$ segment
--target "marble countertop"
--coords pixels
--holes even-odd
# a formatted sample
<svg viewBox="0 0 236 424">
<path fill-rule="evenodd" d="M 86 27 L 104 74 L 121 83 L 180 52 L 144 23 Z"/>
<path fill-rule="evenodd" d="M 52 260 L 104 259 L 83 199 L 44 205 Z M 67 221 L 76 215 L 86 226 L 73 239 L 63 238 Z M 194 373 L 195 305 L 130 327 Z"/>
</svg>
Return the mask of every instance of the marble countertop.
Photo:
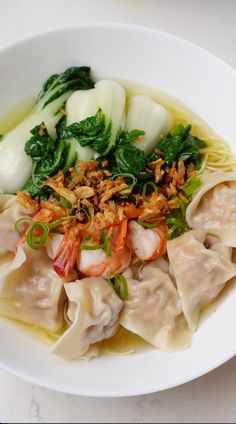
<svg viewBox="0 0 236 424">
<path fill-rule="evenodd" d="M 85 398 L 52 392 L 21 381 L 0 371 L 0 423 L 41 423 L 114 422 L 143 423 L 150 422 L 157 423 L 162 422 L 183 423 L 187 422 L 232 423 L 236 421 L 236 357 L 211 373 L 183 386 L 160 393 L 133 398 L 121 399 L 103 399 Z M 81 22 L 106 21 L 135 23 L 155 27 L 176 34 L 205 48 L 218 56 L 236 69 L 236 0 L 230 0 L 85 0 L 0 0 L 1 23 L 0 28 L 0 46 L 5 43 L 25 34 L 45 28 Z"/>
</svg>

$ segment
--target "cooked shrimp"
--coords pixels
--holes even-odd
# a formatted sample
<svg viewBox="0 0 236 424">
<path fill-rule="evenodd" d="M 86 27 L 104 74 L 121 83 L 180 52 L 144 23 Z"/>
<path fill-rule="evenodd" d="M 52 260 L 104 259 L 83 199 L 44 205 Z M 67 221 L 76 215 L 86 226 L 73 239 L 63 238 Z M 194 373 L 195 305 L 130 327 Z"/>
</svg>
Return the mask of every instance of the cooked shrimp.
<svg viewBox="0 0 236 424">
<path fill-rule="evenodd" d="M 98 276 L 102 275 L 105 271 L 108 263 L 108 258 L 106 255 L 105 251 L 102 249 L 98 249 L 96 250 L 81 250 L 79 255 L 77 259 L 77 265 L 80 272 L 88 276 Z"/>
<path fill-rule="evenodd" d="M 57 255 L 58 252 L 64 238 L 64 234 L 49 234 L 48 238 L 47 239 L 45 247 L 48 255 L 53 261 Z"/>
<path fill-rule="evenodd" d="M 159 224 L 156 228 L 152 229 L 144 228 L 134 221 L 130 221 L 128 225 L 129 233 L 128 237 L 131 244 L 132 248 L 136 255 L 140 260 L 152 260 L 161 256 L 166 252 L 166 228 L 165 224 Z"/>
<path fill-rule="evenodd" d="M 127 219 L 124 219 L 120 224 L 114 225 L 113 225 L 109 228 L 108 235 L 111 245 L 111 247 L 114 252 L 118 252 L 118 251 L 123 249 L 125 244 L 125 238 L 126 240 L 128 226 L 127 225 Z"/>
<path fill-rule="evenodd" d="M 142 214 L 142 210 L 136 207 L 132 204 L 128 204 L 128 205 L 123 206 L 122 209 L 125 215 L 128 219 L 132 219 L 137 218 Z"/>
<path fill-rule="evenodd" d="M 65 234 L 56 255 L 54 259 L 54 268 L 58 275 L 62 277 L 66 277 L 73 272 L 74 267 L 78 256 L 80 244 L 80 238 L 77 231 L 75 227 L 67 227 Z"/>
<path fill-rule="evenodd" d="M 125 246 L 117 252 L 112 251 L 111 256 L 107 257 L 106 253 L 103 249 L 91 250 L 81 250 L 79 257 L 78 255 L 77 265 L 80 272 L 88 276 L 103 276 L 105 277 L 111 274 L 123 272 L 129 265 L 131 260 L 131 254 L 130 249 L 126 246 Z"/>
<path fill-rule="evenodd" d="M 124 271 L 130 264 L 132 255 L 130 249 L 126 246 L 123 247 L 123 248 L 116 252 L 112 251 L 112 256 L 108 258 L 108 263 L 106 268 L 102 276 L 106 276 L 112 274 L 118 273 L 118 274 Z"/>
</svg>

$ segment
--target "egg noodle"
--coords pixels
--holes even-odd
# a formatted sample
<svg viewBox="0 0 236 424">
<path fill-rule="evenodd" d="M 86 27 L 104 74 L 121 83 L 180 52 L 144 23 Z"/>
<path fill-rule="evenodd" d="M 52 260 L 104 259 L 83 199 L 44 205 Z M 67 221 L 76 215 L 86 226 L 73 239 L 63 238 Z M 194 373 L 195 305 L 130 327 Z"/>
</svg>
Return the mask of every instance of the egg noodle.
<svg viewBox="0 0 236 424">
<path fill-rule="evenodd" d="M 236 171 L 236 159 L 230 147 L 226 142 L 219 138 L 213 136 L 211 137 L 207 137 L 203 139 L 207 142 L 207 147 L 201 150 L 203 157 L 202 165 L 199 173 L 206 173 L 220 171 L 229 172 Z"/>
</svg>

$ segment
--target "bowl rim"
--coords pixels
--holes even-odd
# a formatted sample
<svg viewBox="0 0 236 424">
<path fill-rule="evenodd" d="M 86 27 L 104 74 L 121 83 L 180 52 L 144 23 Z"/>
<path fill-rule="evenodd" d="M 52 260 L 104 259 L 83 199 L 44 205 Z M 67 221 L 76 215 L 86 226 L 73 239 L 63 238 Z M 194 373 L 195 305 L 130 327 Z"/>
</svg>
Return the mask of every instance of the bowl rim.
<svg viewBox="0 0 236 424">
<path fill-rule="evenodd" d="M 0 54 L 4 51 L 13 48 L 26 42 L 42 36 L 53 34 L 62 31 L 68 31 L 79 28 L 85 28 L 94 27 L 101 28 L 103 27 L 110 28 L 114 27 L 122 29 L 135 29 L 140 31 L 154 33 L 158 33 L 165 36 L 184 43 L 190 47 L 197 49 L 203 54 L 207 54 L 207 56 L 211 56 L 211 58 L 216 60 L 223 65 L 228 67 L 229 70 L 235 73 L 236 69 L 232 66 L 226 62 L 217 55 L 213 53 L 209 50 L 197 44 L 171 32 L 162 30 L 158 28 L 151 26 L 136 24 L 124 23 L 120 21 L 115 22 L 107 21 L 98 21 L 100 22 L 86 21 L 88 22 L 59 25 L 52 27 L 45 28 L 40 30 L 32 31 L 24 35 L 22 35 L 0 45 Z"/>
<path fill-rule="evenodd" d="M 173 40 L 175 40 L 198 51 L 202 54 L 213 59 L 225 67 L 235 75 L 236 71 L 232 66 L 216 55 L 204 48 L 175 34 L 150 26 L 141 25 L 118 22 L 111 22 L 107 21 L 101 22 L 89 22 L 75 23 L 46 28 L 41 30 L 33 31 L 25 35 L 16 38 L 0 45 L 0 55 L 6 51 L 38 38 L 52 35 L 57 33 L 79 29 L 99 28 L 133 30 L 141 31 L 145 33 L 155 34 L 159 34 Z M 104 392 L 99 393 L 92 390 L 86 393 L 76 389 L 61 385 L 57 383 L 43 381 L 13 366 L 7 365 L 0 358 L 0 369 L 29 383 L 44 388 L 62 393 L 82 396 L 87 397 L 106 398 L 104 397 L 117 398 L 144 395 L 174 388 L 190 382 L 207 374 L 220 366 L 235 356 L 236 352 L 235 354 L 231 353 L 227 355 L 222 359 L 217 360 L 209 367 L 202 368 L 201 372 L 194 372 L 188 377 L 183 377 L 171 384 L 163 385 L 161 389 L 132 389 L 132 391 L 128 391 L 112 393 Z"/>
</svg>

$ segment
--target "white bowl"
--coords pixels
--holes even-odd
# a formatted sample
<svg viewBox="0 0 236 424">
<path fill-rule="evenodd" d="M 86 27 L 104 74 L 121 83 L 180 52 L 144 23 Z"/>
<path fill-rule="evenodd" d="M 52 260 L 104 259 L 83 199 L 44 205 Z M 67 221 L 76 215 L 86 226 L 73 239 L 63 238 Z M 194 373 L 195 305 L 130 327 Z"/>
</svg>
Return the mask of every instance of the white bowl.
<svg viewBox="0 0 236 424">
<path fill-rule="evenodd" d="M 175 97 L 199 115 L 219 134 L 229 141 L 234 148 L 236 144 L 236 72 L 217 58 L 203 50 L 183 40 L 156 30 L 133 26 L 114 24 L 89 24 L 54 30 L 25 38 L 0 50 L 0 114 L 21 100 L 32 95 L 49 75 L 72 65 L 90 65 L 94 71 L 95 78 L 108 77 L 121 80 L 131 80 L 157 88 Z M 155 350 L 141 352 L 134 355 L 117 357 L 113 356 L 100 358 L 91 362 L 78 361 L 66 362 L 50 354 L 48 347 L 20 330 L 11 323 L 2 319 L 0 321 L 1 346 L 0 353 L 0 367 L 24 379 L 50 389 L 74 394 L 94 396 L 125 396 L 143 394 L 163 390 L 191 380 L 213 369 L 226 361 L 236 354 L 236 338 L 231 328 L 236 321 L 236 291 L 232 290 L 230 294 L 218 308 L 202 324 L 194 337 L 191 348 L 184 352 L 168 354 Z"/>
</svg>

